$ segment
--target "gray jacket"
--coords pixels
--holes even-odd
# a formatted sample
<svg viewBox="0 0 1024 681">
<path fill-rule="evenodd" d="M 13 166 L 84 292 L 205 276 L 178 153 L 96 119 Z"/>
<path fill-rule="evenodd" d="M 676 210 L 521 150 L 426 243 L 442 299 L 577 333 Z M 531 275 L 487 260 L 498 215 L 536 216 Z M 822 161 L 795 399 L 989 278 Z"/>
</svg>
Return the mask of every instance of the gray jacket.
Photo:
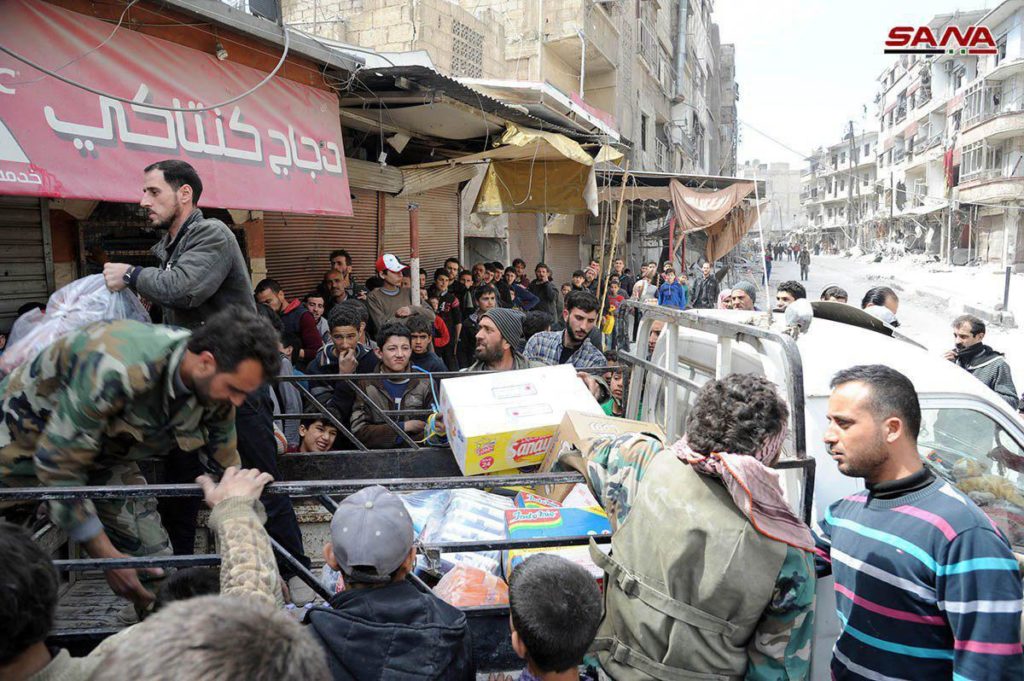
<svg viewBox="0 0 1024 681">
<path fill-rule="evenodd" d="M 163 306 L 165 324 L 194 328 L 202 325 L 208 317 L 224 309 L 239 308 L 255 312 L 255 305 L 250 277 L 238 243 L 233 233 L 222 221 L 212 218 L 206 219 L 197 208 L 183 227 L 185 231 L 173 253 L 168 258 L 169 233 L 152 247 L 151 252 L 160 260 L 161 266 L 141 268 L 133 285 L 138 294 Z"/>
</svg>

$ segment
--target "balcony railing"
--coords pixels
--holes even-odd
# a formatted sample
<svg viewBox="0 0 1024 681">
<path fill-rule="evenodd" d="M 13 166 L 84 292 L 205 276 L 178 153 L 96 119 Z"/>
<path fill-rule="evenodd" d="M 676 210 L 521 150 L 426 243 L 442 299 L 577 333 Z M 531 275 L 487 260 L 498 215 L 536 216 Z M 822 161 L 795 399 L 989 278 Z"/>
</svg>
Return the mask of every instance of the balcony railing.
<svg viewBox="0 0 1024 681">
<path fill-rule="evenodd" d="M 660 51 L 658 48 L 657 33 L 653 27 L 645 21 L 641 19 L 638 23 L 639 44 L 641 57 L 651 69 L 653 73 L 658 74 L 660 62 Z"/>
</svg>

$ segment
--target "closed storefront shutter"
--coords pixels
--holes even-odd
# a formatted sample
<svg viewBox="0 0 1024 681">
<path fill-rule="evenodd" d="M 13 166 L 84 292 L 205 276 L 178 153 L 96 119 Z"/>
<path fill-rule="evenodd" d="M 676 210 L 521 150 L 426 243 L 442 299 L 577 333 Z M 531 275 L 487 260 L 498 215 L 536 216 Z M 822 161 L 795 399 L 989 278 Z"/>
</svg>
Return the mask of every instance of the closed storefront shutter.
<svg viewBox="0 0 1024 681">
<path fill-rule="evenodd" d="M 527 274 L 533 280 L 535 266 L 541 260 L 540 245 L 537 236 L 537 220 L 535 214 L 509 214 L 509 263 L 516 258 L 521 258 L 526 262 Z"/>
<path fill-rule="evenodd" d="M 40 302 L 45 304 L 52 289 L 52 261 L 49 253 L 50 247 L 48 222 L 44 221 L 43 206 L 39 199 L 26 197 L 0 197 L 0 275 L 0 331 L 8 332 L 15 319 L 17 309 L 26 302 Z"/>
<path fill-rule="evenodd" d="M 378 192 L 364 189 L 353 189 L 353 216 L 347 217 L 296 214 L 273 212 L 264 212 L 264 232 L 266 261 L 268 276 L 278 281 L 289 297 L 303 296 L 318 285 L 329 266 L 329 255 L 332 250 L 343 248 L 351 254 L 355 276 L 361 282 L 373 274 L 377 256 L 378 210 Z"/>
<path fill-rule="evenodd" d="M 546 263 L 552 269 L 554 282 L 559 286 L 564 283 L 571 283 L 571 277 L 574 270 L 582 269 L 579 251 L 579 236 L 573 235 L 565 235 L 547 234 Z"/>
<path fill-rule="evenodd" d="M 432 281 L 433 271 L 443 265 L 445 259 L 459 256 L 459 199 L 458 186 L 454 184 L 420 193 L 401 197 L 386 197 L 385 228 L 383 238 L 383 251 L 394 253 L 405 263 L 410 256 L 408 204 L 413 203 L 419 205 L 419 250 L 421 270 L 427 273 L 427 283 Z"/>
</svg>

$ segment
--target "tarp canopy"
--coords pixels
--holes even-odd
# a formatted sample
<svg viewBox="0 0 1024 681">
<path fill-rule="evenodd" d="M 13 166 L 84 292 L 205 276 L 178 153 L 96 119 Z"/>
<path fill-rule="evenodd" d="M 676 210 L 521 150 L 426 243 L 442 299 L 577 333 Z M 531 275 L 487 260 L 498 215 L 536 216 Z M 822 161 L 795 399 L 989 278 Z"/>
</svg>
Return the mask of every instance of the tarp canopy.
<svg viewBox="0 0 1024 681">
<path fill-rule="evenodd" d="M 490 162 L 474 204 L 473 212 L 495 215 L 505 213 L 545 213 L 578 214 L 589 212 L 596 216 L 598 211 L 597 190 L 594 168 L 595 160 L 580 144 L 563 135 L 509 124 L 493 149 L 452 159 L 409 167 L 421 169 Z M 597 152 L 605 160 L 616 161 L 623 156 L 612 148 L 603 147 Z"/>
<path fill-rule="evenodd" d="M 758 206 L 743 206 L 742 201 L 755 191 L 754 182 L 738 182 L 728 187 L 713 191 L 700 191 L 686 187 L 674 179 L 669 185 L 676 222 L 683 234 L 704 230 L 707 235 L 706 258 L 713 263 L 736 246 L 757 219 Z"/>
<path fill-rule="evenodd" d="M 714 262 L 728 253 L 734 248 L 757 221 L 759 210 L 763 210 L 768 201 L 766 200 L 761 202 L 760 206 L 752 205 L 739 205 L 722 221 L 706 230 L 708 239 L 705 251 L 705 255 L 709 262 Z"/>
</svg>

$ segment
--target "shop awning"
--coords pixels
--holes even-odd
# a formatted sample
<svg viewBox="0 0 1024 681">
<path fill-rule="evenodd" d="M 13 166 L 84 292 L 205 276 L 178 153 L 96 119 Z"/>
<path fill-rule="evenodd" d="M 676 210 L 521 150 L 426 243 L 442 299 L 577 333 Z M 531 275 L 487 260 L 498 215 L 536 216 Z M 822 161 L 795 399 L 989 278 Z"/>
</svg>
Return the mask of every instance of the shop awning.
<svg viewBox="0 0 1024 681">
<path fill-rule="evenodd" d="M 422 164 L 409 168 L 426 169 L 485 163 L 489 164 L 474 205 L 473 212 L 489 214 L 542 212 L 546 213 L 579 214 L 587 212 L 597 215 L 597 190 L 594 172 L 594 159 L 580 144 L 561 134 L 519 127 L 510 123 L 493 149 L 444 161 Z M 613 157 L 614 151 L 604 153 Z"/>
</svg>

